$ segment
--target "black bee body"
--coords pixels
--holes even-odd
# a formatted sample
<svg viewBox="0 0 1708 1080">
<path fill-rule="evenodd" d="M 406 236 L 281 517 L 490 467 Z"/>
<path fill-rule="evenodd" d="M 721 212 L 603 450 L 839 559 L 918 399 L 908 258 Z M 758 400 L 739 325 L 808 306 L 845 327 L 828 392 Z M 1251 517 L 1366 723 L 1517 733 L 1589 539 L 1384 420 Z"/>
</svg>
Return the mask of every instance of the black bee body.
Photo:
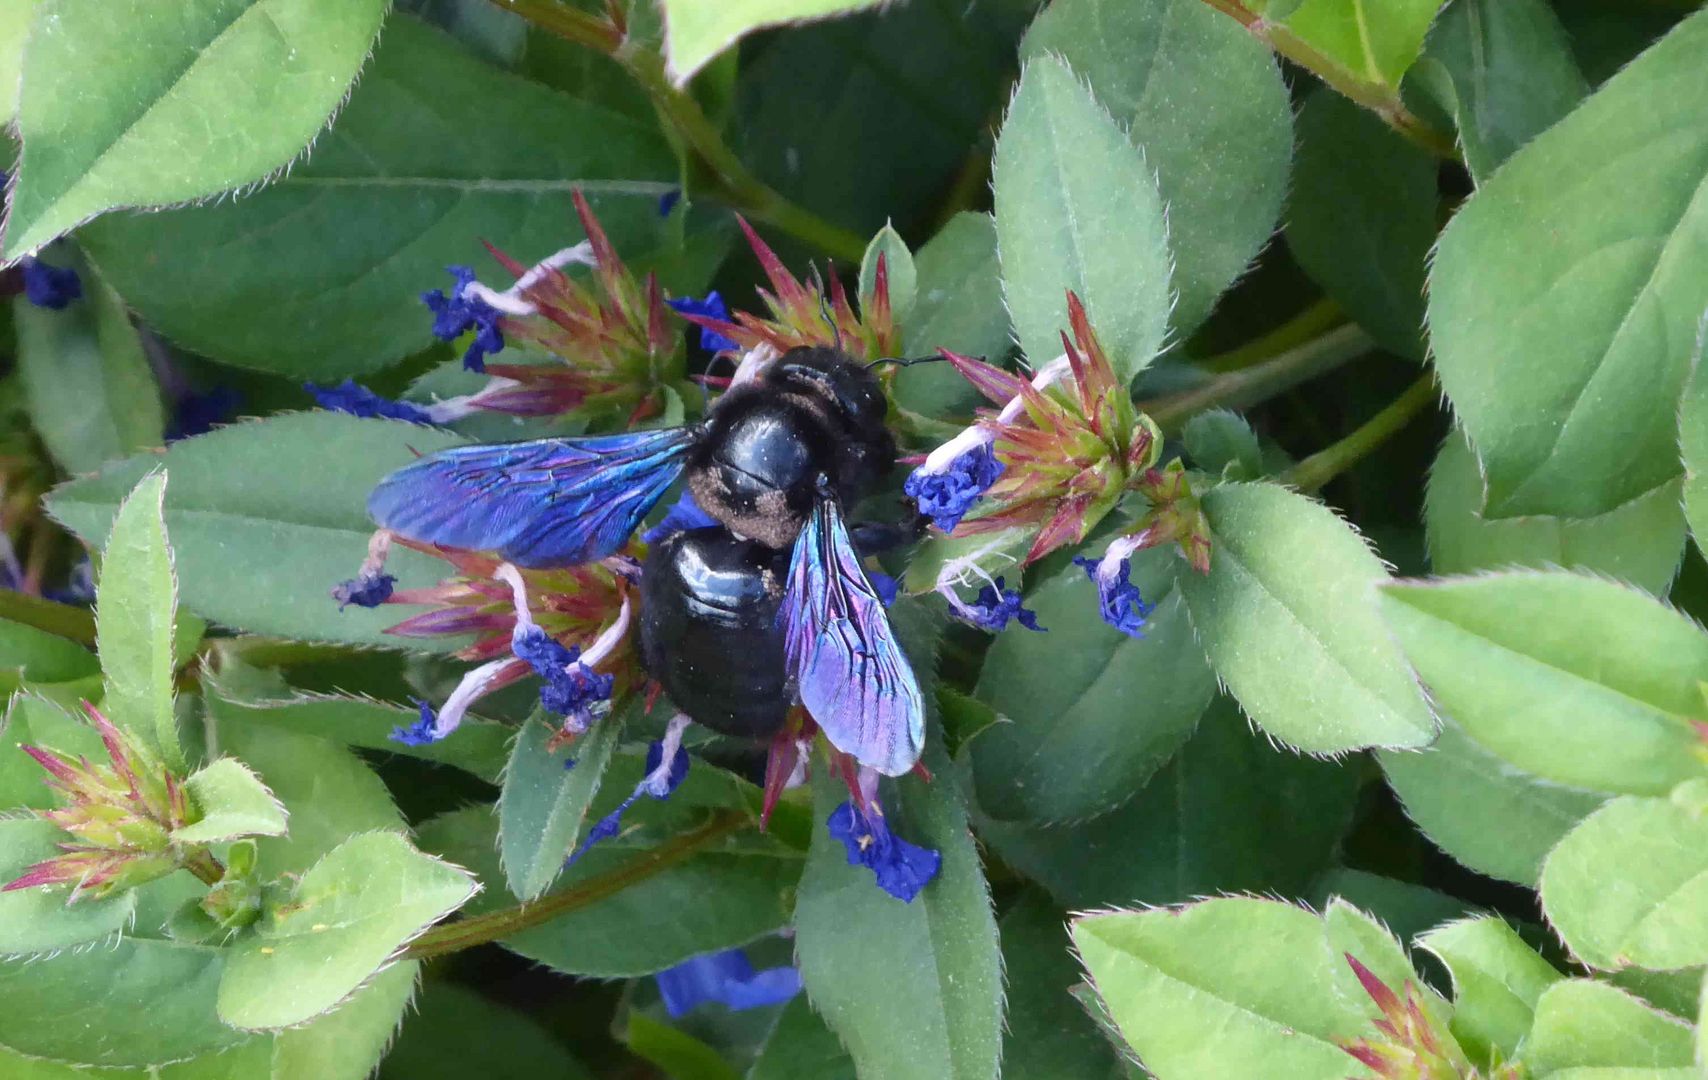
<svg viewBox="0 0 1708 1080">
<path fill-rule="evenodd" d="M 887 404 L 875 376 L 844 354 L 828 348 L 797 348 L 777 360 L 754 382 L 735 388 L 718 402 L 687 462 L 687 486 L 699 506 L 733 532 L 775 548 L 789 548 L 817 501 L 819 476 L 827 477 L 833 493 L 846 505 L 858 499 L 890 470 L 896 446 L 884 425 Z"/>
<path fill-rule="evenodd" d="M 792 698 L 779 615 L 790 554 L 713 527 L 676 533 L 660 542 L 648 556 L 642 582 L 641 653 L 648 672 L 664 687 L 677 707 L 700 723 L 724 734 L 764 738 L 781 728 Z"/>
<path fill-rule="evenodd" d="M 861 554 L 909 538 L 906 528 L 849 524 L 843 515 L 892 468 L 896 448 L 884 425 L 886 402 L 876 376 L 838 349 L 797 347 L 721 397 L 701 424 L 618 434 L 451 447 L 420 458 L 383 478 L 368 498 L 375 524 L 396 537 L 460 550 L 487 551 L 522 569 L 588 564 L 615 556 L 680 478 L 710 523 L 654 544 L 642 573 L 638 635 L 642 663 L 689 717 L 720 732 L 761 737 L 777 732 L 792 701 L 801 702 L 833 746 L 886 776 L 911 770 L 923 744 L 924 705 L 916 679 L 884 613 L 883 600 L 861 563 Z"/>
<path fill-rule="evenodd" d="M 820 497 L 820 477 L 844 506 L 866 494 L 892 466 L 896 448 L 883 423 L 887 403 L 875 376 L 847 356 L 834 350 L 801 348 L 783 355 L 752 383 L 734 389 L 718 402 L 688 458 L 685 481 L 697 504 L 719 525 L 675 534 L 653 547 L 642 573 L 640 639 L 642 662 L 682 711 L 709 728 L 730 735 L 766 737 L 780 729 L 793 696 L 779 617 L 792 546 Z"/>
</svg>

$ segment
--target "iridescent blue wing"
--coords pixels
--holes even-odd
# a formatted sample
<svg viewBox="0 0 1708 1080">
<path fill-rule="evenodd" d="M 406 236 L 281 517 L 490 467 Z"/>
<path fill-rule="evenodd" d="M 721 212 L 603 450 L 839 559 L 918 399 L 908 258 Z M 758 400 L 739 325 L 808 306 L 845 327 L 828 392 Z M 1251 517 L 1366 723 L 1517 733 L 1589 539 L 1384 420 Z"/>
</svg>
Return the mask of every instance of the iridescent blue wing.
<svg viewBox="0 0 1708 1080">
<path fill-rule="evenodd" d="M 386 476 L 369 496 L 368 510 L 378 525 L 415 541 L 473 550 L 493 550 L 522 567 L 561 566 L 597 560 L 618 551 L 682 471 L 685 456 L 696 436 L 690 428 L 669 428 L 613 436 L 544 439 L 515 443 L 458 447 L 428 455 Z"/>
<path fill-rule="evenodd" d="M 883 774 L 895 776 L 908 772 L 919 758 L 923 741 L 924 707 L 917 680 L 890 627 L 881 599 L 863 571 L 834 499 L 822 497 L 794 546 L 783 608 L 787 663 L 797 682 L 800 699 L 834 746 Z"/>
</svg>

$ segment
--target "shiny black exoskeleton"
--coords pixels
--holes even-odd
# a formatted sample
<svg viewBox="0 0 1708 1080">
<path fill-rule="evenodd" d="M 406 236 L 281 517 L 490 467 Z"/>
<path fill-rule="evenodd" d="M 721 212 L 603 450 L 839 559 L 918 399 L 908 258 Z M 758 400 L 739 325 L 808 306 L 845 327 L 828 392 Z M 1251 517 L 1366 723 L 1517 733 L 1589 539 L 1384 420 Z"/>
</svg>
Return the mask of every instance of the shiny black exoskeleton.
<svg viewBox="0 0 1708 1080">
<path fill-rule="evenodd" d="M 876 376 L 845 354 L 825 348 L 798 348 L 777 359 L 756 381 L 735 388 L 718 401 L 689 457 L 685 481 L 697 504 L 720 525 L 677 533 L 653 547 L 642 573 L 640 639 L 642 662 L 682 711 L 710 729 L 733 735 L 766 737 L 780 729 L 792 699 L 778 614 L 794 541 L 814 507 L 821 475 L 843 505 L 852 505 L 890 471 L 897 450 L 884 424 L 886 401 Z"/>
</svg>

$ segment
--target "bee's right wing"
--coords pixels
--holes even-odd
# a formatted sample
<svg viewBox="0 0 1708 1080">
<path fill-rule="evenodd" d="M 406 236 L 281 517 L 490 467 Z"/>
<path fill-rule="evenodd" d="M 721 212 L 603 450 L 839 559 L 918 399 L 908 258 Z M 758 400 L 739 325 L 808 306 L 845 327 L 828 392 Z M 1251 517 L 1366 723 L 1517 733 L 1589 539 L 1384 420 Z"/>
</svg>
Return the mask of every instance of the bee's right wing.
<svg viewBox="0 0 1708 1080">
<path fill-rule="evenodd" d="M 461 446 L 428 455 L 386 476 L 369 496 L 368 510 L 378 525 L 411 540 L 471 550 L 492 550 L 522 567 L 562 566 L 599 560 L 619 550 L 682 471 L 686 454 L 697 436 L 691 428 L 667 428 L 620 435 L 583 438 L 552 438 L 505 444 Z"/>
<path fill-rule="evenodd" d="M 786 662 L 797 683 L 800 700 L 835 747 L 882 774 L 896 776 L 908 772 L 919 759 L 923 742 L 925 710 L 916 677 L 886 617 L 883 602 L 861 565 L 834 498 L 822 495 L 794 546 L 781 614 L 785 637 Z"/>
</svg>

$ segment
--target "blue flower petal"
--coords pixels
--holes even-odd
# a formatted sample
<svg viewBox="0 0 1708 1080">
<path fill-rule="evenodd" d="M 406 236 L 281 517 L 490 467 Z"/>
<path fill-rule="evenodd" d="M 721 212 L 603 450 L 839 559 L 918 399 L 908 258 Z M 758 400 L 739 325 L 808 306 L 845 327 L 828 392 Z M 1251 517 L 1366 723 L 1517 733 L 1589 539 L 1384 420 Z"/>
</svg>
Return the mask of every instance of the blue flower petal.
<svg viewBox="0 0 1708 1080">
<path fill-rule="evenodd" d="M 54 310 L 61 310 L 83 295 L 80 278 L 74 269 L 54 266 L 34 257 L 26 257 L 19 262 L 25 296 L 33 305 Z"/>
<path fill-rule="evenodd" d="M 592 826 L 578 847 L 565 861 L 564 866 L 568 867 L 580 859 L 592 845 L 618 835 L 623 814 L 645 794 L 661 800 L 669 797 L 684 780 L 689 768 L 689 757 L 685 749 L 678 747 L 672 759 L 669 769 L 661 772 L 659 768 L 663 758 L 663 741 L 655 741 L 650 745 L 646 762 L 646 773 L 630 795 L 614 810 Z"/>
<path fill-rule="evenodd" d="M 862 865 L 872 870 L 880 889 L 905 902 L 910 902 L 939 872 L 942 857 L 938 852 L 912 844 L 894 835 L 880 817 L 870 818 L 860 813 L 851 802 L 844 802 L 829 817 L 827 824 L 831 836 L 843 842 L 847 852 L 849 865 Z"/>
<path fill-rule="evenodd" d="M 421 299 L 434 316 L 432 331 L 435 337 L 447 342 L 454 341 L 472 328 L 477 332 L 465 351 L 463 359 L 465 369 L 477 372 L 484 371 L 485 357 L 503 349 L 505 344 L 497 323 L 503 314 L 482 300 L 468 295 L 468 286 L 476 280 L 473 270 L 466 266 L 452 266 L 447 268 L 456 282 L 449 297 L 441 289 L 421 293 Z"/>
<path fill-rule="evenodd" d="M 351 604 L 365 608 L 374 608 L 384 603 L 391 597 L 397 578 L 392 575 L 377 572 L 342 582 L 332 590 L 331 597 L 338 602 L 341 611 Z"/>
<path fill-rule="evenodd" d="M 1153 608 L 1143 600 L 1139 588 L 1130 582 L 1130 559 L 1121 559 L 1116 573 L 1105 573 L 1101 571 L 1102 561 L 1076 555 L 1073 560 L 1074 564 L 1082 567 L 1099 589 L 1099 615 L 1109 625 L 1132 637 L 1142 638 L 1146 620 Z"/>
<path fill-rule="evenodd" d="M 942 471 L 929 471 L 923 466 L 915 470 L 904 483 L 904 492 L 915 500 L 920 513 L 930 518 L 937 527 L 945 533 L 952 532 L 962 518 L 1006 470 L 1005 464 L 996 458 L 991 443 L 985 442 L 960 455 Z"/>
<path fill-rule="evenodd" d="M 664 193 L 658 200 L 657 208 L 658 216 L 662 218 L 667 218 L 681 200 L 682 192 L 680 188 L 672 188 Z"/>
<path fill-rule="evenodd" d="M 880 571 L 866 569 L 867 577 L 885 607 L 893 606 L 899 594 L 899 583 L 895 578 Z"/>
<path fill-rule="evenodd" d="M 1016 621 L 1024 628 L 1035 631 L 1045 631 L 1037 622 L 1036 613 L 1023 607 L 1022 597 L 1017 590 L 1006 589 L 1004 577 L 997 577 L 993 583 L 983 586 L 972 602 L 956 604 L 954 611 L 956 615 L 972 625 L 993 633 L 1003 631 L 1011 621 Z"/>
<path fill-rule="evenodd" d="M 435 422 L 425 409 L 410 403 L 392 400 L 379 395 L 350 379 L 333 388 L 312 383 L 305 384 L 305 388 L 323 408 L 360 417 L 395 419 L 429 426 Z"/>
<path fill-rule="evenodd" d="M 413 698 L 418 707 L 420 716 L 415 724 L 405 727 L 394 728 L 390 736 L 391 741 L 410 746 L 422 746 L 436 742 L 439 738 L 435 731 L 437 719 L 431 706 L 425 701 Z"/>
<path fill-rule="evenodd" d="M 708 317 L 727 322 L 729 317 L 728 308 L 716 290 L 708 293 L 703 299 L 691 297 L 672 298 L 666 301 L 667 305 L 680 314 Z M 739 343 L 716 331 L 700 326 L 698 339 L 701 348 L 708 352 L 737 351 L 741 348 Z"/>
<path fill-rule="evenodd" d="M 790 965 L 756 972 L 740 948 L 695 957 L 657 974 L 655 979 L 666 1008 L 671 1018 L 679 1018 L 705 1002 L 718 1002 L 735 1011 L 784 1003 L 794 997 L 801 989 L 800 973 Z"/>
</svg>

